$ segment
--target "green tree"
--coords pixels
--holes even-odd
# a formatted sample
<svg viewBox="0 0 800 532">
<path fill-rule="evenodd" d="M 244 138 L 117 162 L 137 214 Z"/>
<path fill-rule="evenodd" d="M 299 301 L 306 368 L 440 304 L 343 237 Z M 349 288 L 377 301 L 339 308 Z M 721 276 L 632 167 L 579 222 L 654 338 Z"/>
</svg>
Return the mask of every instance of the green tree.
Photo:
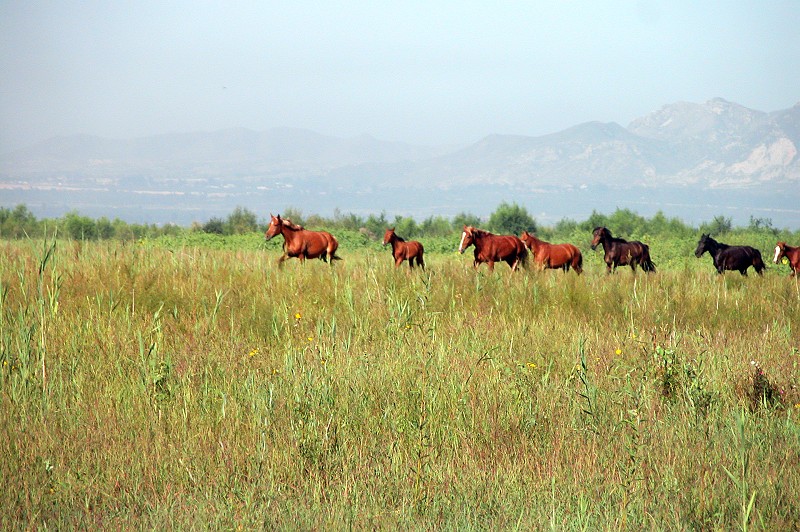
<svg viewBox="0 0 800 532">
<path fill-rule="evenodd" d="M 225 222 L 221 218 L 213 217 L 203 225 L 203 231 L 207 233 L 217 234 L 221 235 L 225 233 Z"/>
<path fill-rule="evenodd" d="M 392 223 L 396 233 L 397 234 L 405 239 L 417 237 L 420 233 L 420 229 L 413 217 L 405 217 L 397 215 Z"/>
<path fill-rule="evenodd" d="M 96 222 L 97 236 L 101 239 L 105 240 L 113 238 L 115 235 L 115 228 L 111 221 L 105 217 L 100 217 Z"/>
<path fill-rule="evenodd" d="M 378 216 L 370 214 L 364 224 L 364 226 L 368 232 L 371 238 L 377 238 L 382 237 L 386 228 L 390 226 L 384 211 Z"/>
<path fill-rule="evenodd" d="M 96 223 L 89 217 L 79 215 L 76 210 L 66 214 L 64 220 L 64 227 L 67 234 L 70 238 L 77 240 L 95 240 L 98 235 Z"/>
<path fill-rule="evenodd" d="M 490 216 L 488 223 L 489 229 L 497 233 L 518 235 L 523 231 L 536 232 L 536 222 L 530 215 L 525 208 L 516 204 L 509 204 L 503 201 Z"/>
<path fill-rule="evenodd" d="M 730 217 L 726 217 L 722 215 L 719 215 L 714 217 L 710 223 L 701 224 L 700 228 L 701 232 L 713 235 L 717 235 L 729 233 L 732 229 L 732 220 Z"/>
<path fill-rule="evenodd" d="M 237 206 L 234 210 L 228 217 L 225 224 L 226 234 L 245 234 L 254 232 L 258 230 L 258 223 L 256 214 L 245 208 Z"/>
<path fill-rule="evenodd" d="M 447 236 L 453 233 L 450 222 L 446 218 L 439 216 L 431 216 L 422 221 L 420 227 L 421 233 L 427 236 Z M 463 226 L 459 228 L 460 230 Z"/>
<path fill-rule="evenodd" d="M 452 228 L 456 231 L 460 233 L 464 226 L 469 226 L 478 227 L 481 225 L 481 221 L 480 217 L 471 213 L 462 212 L 453 217 L 451 224 Z"/>
</svg>

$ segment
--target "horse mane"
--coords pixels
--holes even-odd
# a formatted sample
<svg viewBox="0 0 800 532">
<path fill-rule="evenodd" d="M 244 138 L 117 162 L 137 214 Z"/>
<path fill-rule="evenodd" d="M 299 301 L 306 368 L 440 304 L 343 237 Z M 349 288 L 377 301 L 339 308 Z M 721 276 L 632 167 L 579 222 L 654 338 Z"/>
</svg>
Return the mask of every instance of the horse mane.
<svg viewBox="0 0 800 532">
<path fill-rule="evenodd" d="M 708 242 L 719 250 L 723 250 L 731 247 L 730 245 L 720 242 L 715 239 L 709 234 L 703 234 L 700 239 Z"/>
<path fill-rule="evenodd" d="M 494 234 L 488 231 L 470 226 L 466 228 L 473 234 L 479 236 L 489 236 Z"/>
<path fill-rule="evenodd" d="M 290 219 L 286 218 L 282 218 L 282 222 L 284 226 L 296 231 L 305 229 L 302 225 L 301 225 L 293 223 Z"/>
</svg>

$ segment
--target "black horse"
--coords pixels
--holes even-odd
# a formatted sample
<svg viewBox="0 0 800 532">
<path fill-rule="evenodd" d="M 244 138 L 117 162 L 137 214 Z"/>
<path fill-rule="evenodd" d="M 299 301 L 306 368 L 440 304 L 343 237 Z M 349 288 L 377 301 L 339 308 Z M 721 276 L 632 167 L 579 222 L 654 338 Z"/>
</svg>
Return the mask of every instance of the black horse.
<svg viewBox="0 0 800 532">
<path fill-rule="evenodd" d="M 719 274 L 723 274 L 725 270 L 738 270 L 743 276 L 747 276 L 747 270 L 751 265 L 759 275 L 763 275 L 765 267 L 760 251 L 750 246 L 732 246 L 715 241 L 709 234 L 702 234 L 695 252 L 695 256 L 700 258 L 707 250 L 712 257 L 714 265 Z"/>
<path fill-rule="evenodd" d="M 646 272 L 655 272 L 656 268 L 650 257 L 649 248 L 646 244 L 638 241 L 627 241 L 621 238 L 613 237 L 610 231 L 604 227 L 596 227 L 593 231 L 593 239 L 591 243 L 591 249 L 594 250 L 598 245 L 602 245 L 604 250 L 604 260 L 607 266 L 607 274 L 616 270 L 617 266 L 629 265 L 635 273 L 637 264 Z"/>
</svg>

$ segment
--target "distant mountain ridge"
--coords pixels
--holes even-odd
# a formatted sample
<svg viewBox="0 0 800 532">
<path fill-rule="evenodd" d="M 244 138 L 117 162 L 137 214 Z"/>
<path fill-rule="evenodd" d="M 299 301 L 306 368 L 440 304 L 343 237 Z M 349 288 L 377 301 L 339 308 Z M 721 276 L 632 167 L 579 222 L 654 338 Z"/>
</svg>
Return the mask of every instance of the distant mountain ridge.
<svg viewBox="0 0 800 532">
<path fill-rule="evenodd" d="M 460 149 L 420 146 L 379 140 L 367 136 L 345 139 L 289 128 L 257 132 L 241 128 L 202 133 L 179 133 L 124 140 L 79 135 L 53 138 L 0 157 L 0 183 L 16 182 L 34 186 L 69 180 L 84 184 L 99 180 L 107 186 L 141 177 L 153 184 L 163 180 L 207 180 L 235 185 L 238 179 L 246 182 L 317 179 L 326 185 L 355 184 L 383 187 L 448 188 L 464 185 L 495 184 L 526 187 L 578 187 L 596 184 L 621 188 L 633 184 L 650 186 L 679 185 L 732 188 L 800 184 L 800 105 L 767 114 L 718 98 L 702 104 L 682 102 L 667 105 L 622 127 L 616 123 L 588 122 L 545 136 L 491 135 Z"/>
</svg>

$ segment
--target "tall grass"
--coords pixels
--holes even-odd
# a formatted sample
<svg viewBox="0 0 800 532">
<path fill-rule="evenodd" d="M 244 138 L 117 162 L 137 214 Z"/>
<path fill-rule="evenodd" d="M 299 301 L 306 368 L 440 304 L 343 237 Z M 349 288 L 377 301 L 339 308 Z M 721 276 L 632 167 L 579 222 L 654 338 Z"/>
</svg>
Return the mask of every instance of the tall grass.
<svg viewBox="0 0 800 532">
<path fill-rule="evenodd" d="M 347 254 L 332 268 L 318 260 L 276 267 L 273 249 L 227 250 L 171 245 L 170 249 L 112 243 L 5 241 L 0 259 L 0 481 L 0 524 L 4 528 L 142 527 L 297 528 L 639 528 L 788 529 L 800 527 L 800 444 L 798 374 L 800 295 L 797 282 L 776 267 L 763 277 L 717 276 L 706 261 L 670 262 L 655 275 L 605 274 L 599 256 L 587 252 L 586 273 L 473 271 L 470 259 L 452 254 L 429 254 L 427 272 L 394 270 L 389 254 L 368 248 Z"/>
</svg>

